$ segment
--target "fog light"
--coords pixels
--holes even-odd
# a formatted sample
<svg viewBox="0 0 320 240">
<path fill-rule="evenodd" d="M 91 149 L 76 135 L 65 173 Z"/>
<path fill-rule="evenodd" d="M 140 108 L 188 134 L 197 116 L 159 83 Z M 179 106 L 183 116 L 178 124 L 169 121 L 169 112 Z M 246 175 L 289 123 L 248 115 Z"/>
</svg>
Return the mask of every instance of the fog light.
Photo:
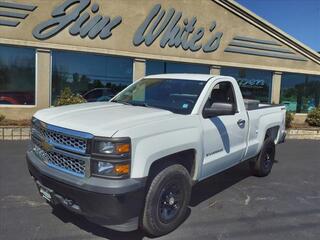
<svg viewBox="0 0 320 240">
<path fill-rule="evenodd" d="M 129 174 L 130 166 L 130 164 L 117 164 L 115 167 L 114 172 L 119 175 Z"/>
<path fill-rule="evenodd" d="M 107 162 L 99 161 L 98 164 L 98 169 L 97 169 L 99 174 L 107 174 L 112 172 L 114 168 L 115 167 L 111 164 Z"/>
</svg>

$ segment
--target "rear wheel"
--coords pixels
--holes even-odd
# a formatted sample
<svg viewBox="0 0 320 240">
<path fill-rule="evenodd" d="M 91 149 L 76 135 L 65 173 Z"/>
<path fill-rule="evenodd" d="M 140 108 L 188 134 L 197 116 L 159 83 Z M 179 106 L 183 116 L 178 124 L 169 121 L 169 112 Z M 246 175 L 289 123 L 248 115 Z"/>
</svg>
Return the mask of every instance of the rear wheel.
<svg viewBox="0 0 320 240">
<path fill-rule="evenodd" d="M 179 164 L 175 164 L 168 167 L 159 172 L 153 179 L 150 185 L 146 198 L 145 206 L 142 221 L 142 227 L 149 235 L 156 236 L 160 236 L 168 233 L 178 227 L 182 223 L 185 218 L 191 194 L 191 178 L 186 168 Z"/>
<path fill-rule="evenodd" d="M 266 138 L 264 142 L 261 150 L 259 154 L 255 160 L 251 162 L 250 161 L 250 165 L 253 175 L 260 177 L 264 177 L 268 175 L 271 171 L 274 162 L 275 154 L 275 146 L 274 141 L 270 138 Z"/>
</svg>

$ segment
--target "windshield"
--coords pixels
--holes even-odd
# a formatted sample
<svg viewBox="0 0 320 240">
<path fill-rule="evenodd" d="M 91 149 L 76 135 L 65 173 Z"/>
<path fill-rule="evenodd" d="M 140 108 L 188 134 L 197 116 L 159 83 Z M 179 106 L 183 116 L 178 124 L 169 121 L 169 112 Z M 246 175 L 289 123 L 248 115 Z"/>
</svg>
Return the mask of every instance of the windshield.
<svg viewBox="0 0 320 240">
<path fill-rule="evenodd" d="M 168 110 L 175 113 L 182 114 L 190 114 L 196 102 L 206 83 L 207 82 L 201 81 L 190 80 L 172 79 L 143 79 L 133 84 L 126 89 L 115 97 L 112 101 L 120 103 L 148 107 L 153 107 Z"/>
</svg>

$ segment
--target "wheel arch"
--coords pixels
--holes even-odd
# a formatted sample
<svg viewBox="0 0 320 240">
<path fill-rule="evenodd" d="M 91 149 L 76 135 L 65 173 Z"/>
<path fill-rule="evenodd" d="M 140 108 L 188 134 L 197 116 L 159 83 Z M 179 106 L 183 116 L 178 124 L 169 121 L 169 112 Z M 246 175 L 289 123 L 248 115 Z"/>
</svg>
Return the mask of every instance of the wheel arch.
<svg viewBox="0 0 320 240">
<path fill-rule="evenodd" d="M 154 161 L 150 166 L 148 170 L 148 178 L 152 178 L 160 171 L 166 167 L 167 167 L 174 164 L 179 164 L 185 167 L 189 173 L 191 178 L 192 179 L 193 179 L 196 173 L 196 149 L 185 149 L 187 150 L 180 151 L 160 158 Z"/>
<path fill-rule="evenodd" d="M 270 127 L 267 129 L 265 135 L 264 140 L 268 138 L 270 138 L 274 141 L 276 141 L 276 140 L 278 137 L 280 127 L 279 125 L 275 125 L 277 126 Z"/>
</svg>

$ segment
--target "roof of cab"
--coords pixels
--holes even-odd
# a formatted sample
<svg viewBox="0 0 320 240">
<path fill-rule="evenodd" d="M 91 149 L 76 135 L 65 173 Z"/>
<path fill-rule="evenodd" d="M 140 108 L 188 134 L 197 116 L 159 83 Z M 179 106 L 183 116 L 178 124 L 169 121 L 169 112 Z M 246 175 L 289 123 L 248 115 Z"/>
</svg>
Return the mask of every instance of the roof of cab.
<svg viewBox="0 0 320 240">
<path fill-rule="evenodd" d="M 204 74 L 160 74 L 156 75 L 149 75 L 143 78 L 148 79 L 154 78 L 163 79 L 174 79 L 189 80 L 206 81 L 214 77 L 216 77 L 216 75 Z"/>
</svg>

